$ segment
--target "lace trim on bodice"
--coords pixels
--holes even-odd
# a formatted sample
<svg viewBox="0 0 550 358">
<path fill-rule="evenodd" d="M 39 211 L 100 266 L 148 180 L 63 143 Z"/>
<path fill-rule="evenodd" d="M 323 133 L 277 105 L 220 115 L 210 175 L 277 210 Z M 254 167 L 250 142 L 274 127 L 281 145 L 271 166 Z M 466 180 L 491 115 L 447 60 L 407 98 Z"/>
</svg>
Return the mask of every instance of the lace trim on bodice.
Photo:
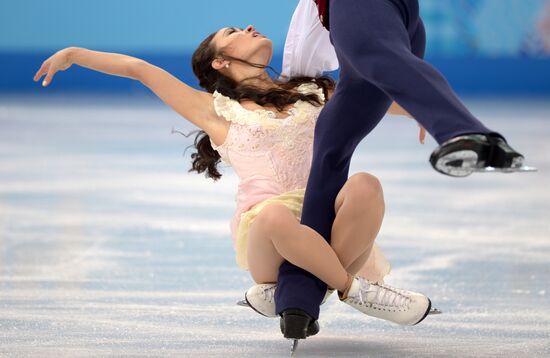
<svg viewBox="0 0 550 358">
<path fill-rule="evenodd" d="M 247 156 L 256 158 L 260 155 L 272 156 L 276 147 L 284 146 L 282 155 L 288 165 L 301 163 L 304 153 L 309 153 L 316 119 L 324 106 L 317 106 L 301 100 L 297 101 L 289 111 L 290 115 L 284 118 L 277 118 L 275 112 L 263 109 L 251 110 L 245 108 L 238 102 L 216 91 L 213 94 L 216 113 L 230 122 L 229 128 L 224 142 L 217 147 L 210 138 L 211 147 L 219 153 L 222 161 L 233 167 L 232 161 L 237 157 Z M 322 102 L 326 101 L 322 88 L 313 82 L 302 84 L 296 88 L 300 93 L 313 93 L 319 96 Z M 274 171 L 284 180 L 286 176 L 283 168 L 278 168 Z M 233 159 L 230 159 L 231 153 L 233 151 Z M 234 169 L 242 169 L 242 163 L 239 168 Z"/>
<path fill-rule="evenodd" d="M 298 100 L 289 111 L 289 116 L 282 118 L 277 118 L 276 113 L 273 111 L 262 109 L 250 110 L 245 108 L 237 101 L 220 93 L 216 90 L 213 94 L 214 100 L 214 106 L 217 114 L 224 117 L 226 120 L 243 125 L 260 125 L 264 128 L 268 129 L 277 128 L 283 123 L 291 121 L 295 123 L 303 123 L 309 119 L 311 112 L 306 109 L 313 107 L 308 101 Z M 319 87 L 314 82 L 309 83 L 304 83 L 297 87 L 297 90 L 303 93 L 313 93 L 319 96 L 322 101 L 325 101 L 323 89 Z"/>
</svg>

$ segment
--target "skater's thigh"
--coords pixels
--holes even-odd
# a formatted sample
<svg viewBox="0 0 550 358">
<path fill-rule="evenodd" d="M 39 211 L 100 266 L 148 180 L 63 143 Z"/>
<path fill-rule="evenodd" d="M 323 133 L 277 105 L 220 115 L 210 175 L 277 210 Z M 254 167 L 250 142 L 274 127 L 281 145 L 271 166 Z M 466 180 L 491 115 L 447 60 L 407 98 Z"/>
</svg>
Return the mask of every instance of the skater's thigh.
<svg viewBox="0 0 550 358">
<path fill-rule="evenodd" d="M 284 262 L 284 258 L 278 253 L 273 243 L 273 235 L 284 236 L 284 230 L 300 223 L 295 218 L 290 209 L 281 204 L 268 204 L 257 215 L 251 224 L 249 229 L 248 236 L 247 259 L 250 273 L 256 283 L 270 283 L 277 282 L 279 267 Z"/>
<path fill-rule="evenodd" d="M 410 49 L 410 36 L 403 15 L 396 6 L 387 0 L 338 0 L 331 5 L 331 36 L 335 49 L 340 53 L 351 58 L 361 55 L 368 55 L 382 51 L 389 50 L 393 47 L 400 46 Z"/>
<path fill-rule="evenodd" d="M 387 88 L 388 83 L 402 83 L 403 72 L 414 71 L 415 62 L 420 56 L 413 54 L 411 46 L 412 38 L 420 22 L 416 21 L 416 28 L 409 31 L 399 10 L 389 0 L 366 0 L 364 1 L 352 1 L 346 6 L 334 3 L 333 7 L 341 12 L 331 10 L 331 39 L 341 62 L 343 58 L 364 79 L 382 88 Z M 419 29 L 416 40 L 417 51 L 420 55 L 419 49 L 422 41 L 422 33 Z"/>
</svg>

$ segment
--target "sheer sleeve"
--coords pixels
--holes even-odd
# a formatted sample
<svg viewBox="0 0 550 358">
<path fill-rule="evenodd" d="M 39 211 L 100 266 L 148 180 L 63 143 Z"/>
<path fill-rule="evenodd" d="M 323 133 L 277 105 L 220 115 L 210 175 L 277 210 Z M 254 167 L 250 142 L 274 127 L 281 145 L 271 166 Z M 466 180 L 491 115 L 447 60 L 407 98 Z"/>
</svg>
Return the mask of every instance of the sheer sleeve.
<svg viewBox="0 0 550 358">
<path fill-rule="evenodd" d="M 283 67 L 282 76 L 288 77 L 305 76 L 316 77 L 327 71 L 332 71 L 339 68 L 338 62 L 334 48 L 330 41 L 329 32 L 322 25 L 318 17 L 318 11 L 314 0 L 300 0 L 291 20 L 285 44 L 283 59 Z"/>
</svg>

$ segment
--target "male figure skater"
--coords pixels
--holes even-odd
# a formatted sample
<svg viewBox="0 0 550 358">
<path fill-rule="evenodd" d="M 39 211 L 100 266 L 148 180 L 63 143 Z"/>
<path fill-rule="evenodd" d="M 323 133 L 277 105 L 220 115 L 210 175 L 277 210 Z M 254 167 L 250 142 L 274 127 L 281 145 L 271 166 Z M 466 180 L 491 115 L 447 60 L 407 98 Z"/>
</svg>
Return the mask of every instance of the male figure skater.
<svg viewBox="0 0 550 358">
<path fill-rule="evenodd" d="M 425 48 L 425 29 L 419 14 L 419 0 L 302 0 L 316 2 L 322 25 L 330 32 L 330 41 L 334 46 L 340 67 L 340 78 L 331 100 L 326 104 L 317 121 L 311 170 L 305 194 L 301 223 L 314 229 L 329 242 L 335 214 L 334 203 L 337 194 L 347 179 L 351 157 L 357 145 L 381 120 L 394 100 L 414 117 L 435 139 L 441 145 L 431 154 L 430 161 L 435 170 L 450 176 L 466 176 L 475 171 L 522 171 L 523 156 L 511 148 L 502 135 L 489 129 L 470 113 L 458 98 L 442 75 L 433 67 L 423 60 Z M 275 295 L 276 313 L 281 316 L 281 329 L 285 337 L 297 339 L 316 333 L 319 326 L 313 326 L 319 315 L 319 306 L 327 291 L 327 285 L 311 274 L 286 261 L 281 265 Z"/>
</svg>

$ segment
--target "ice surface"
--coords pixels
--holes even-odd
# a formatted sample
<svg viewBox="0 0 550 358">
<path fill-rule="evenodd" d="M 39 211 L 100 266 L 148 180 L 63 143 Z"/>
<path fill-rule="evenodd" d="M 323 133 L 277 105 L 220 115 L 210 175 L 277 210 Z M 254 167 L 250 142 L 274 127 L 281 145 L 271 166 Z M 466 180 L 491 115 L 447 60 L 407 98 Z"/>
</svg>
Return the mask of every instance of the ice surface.
<svg viewBox="0 0 550 358">
<path fill-rule="evenodd" d="M 288 356 L 291 343 L 281 337 L 276 319 L 268 319 L 235 304 L 252 283 L 248 273 L 240 271 L 235 263 L 229 231 L 237 180 L 230 168 L 222 167 L 223 178 L 216 183 L 189 172 L 191 148 L 183 158 L 182 154 L 193 138 L 170 134 L 172 127 L 185 132 L 196 129 L 165 106 L 149 99 L 36 96 L 0 96 L 0 356 L 213 356 L 236 357 Z M 385 192 L 386 216 L 377 241 L 393 265 L 387 283 L 425 293 L 444 314 L 429 317 L 416 327 L 403 327 L 364 316 L 332 297 L 321 309 L 321 333 L 301 343 L 297 357 L 550 357 L 550 100 L 491 100 L 469 99 L 466 104 L 488 126 L 504 134 L 512 146 L 526 156 L 526 164 L 536 166 L 539 173 L 511 174 L 474 174 L 467 178 L 450 178 L 434 172 L 427 160 L 436 143 L 431 137 L 424 146 L 418 143 L 418 128 L 412 119 L 388 116 L 357 149 L 350 172 L 367 171 L 379 177 Z"/>
</svg>

